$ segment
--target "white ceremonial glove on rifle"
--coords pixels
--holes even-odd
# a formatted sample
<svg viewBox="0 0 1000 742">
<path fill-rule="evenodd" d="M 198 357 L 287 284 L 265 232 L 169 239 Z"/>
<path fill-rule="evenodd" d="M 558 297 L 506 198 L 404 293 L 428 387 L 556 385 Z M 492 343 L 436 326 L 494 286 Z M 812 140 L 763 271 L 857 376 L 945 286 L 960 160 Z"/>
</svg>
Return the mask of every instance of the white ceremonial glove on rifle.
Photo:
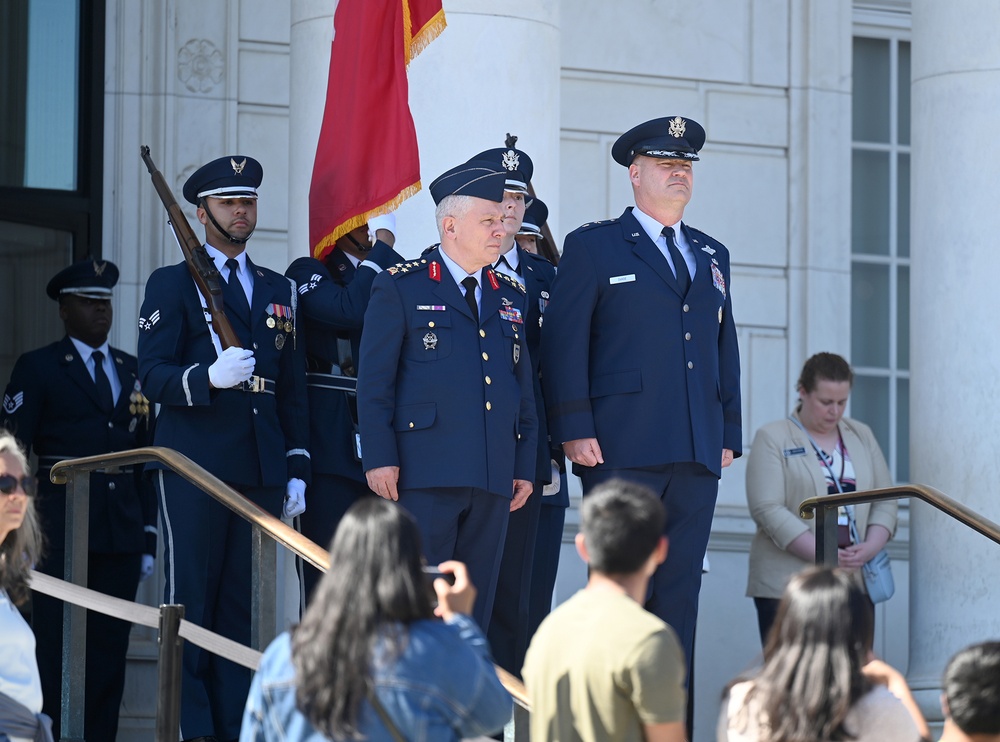
<svg viewBox="0 0 1000 742">
<path fill-rule="evenodd" d="M 226 349 L 218 357 L 216 361 L 209 366 L 208 373 L 210 384 L 215 388 L 223 389 L 232 387 L 249 379 L 253 373 L 255 362 L 252 351 L 234 346 Z"/>
<path fill-rule="evenodd" d="M 373 217 L 368 221 L 368 228 L 370 244 L 373 245 L 378 237 L 377 232 L 384 229 L 388 231 L 395 237 L 396 227 L 396 220 L 394 212 L 389 213 Z"/>
</svg>

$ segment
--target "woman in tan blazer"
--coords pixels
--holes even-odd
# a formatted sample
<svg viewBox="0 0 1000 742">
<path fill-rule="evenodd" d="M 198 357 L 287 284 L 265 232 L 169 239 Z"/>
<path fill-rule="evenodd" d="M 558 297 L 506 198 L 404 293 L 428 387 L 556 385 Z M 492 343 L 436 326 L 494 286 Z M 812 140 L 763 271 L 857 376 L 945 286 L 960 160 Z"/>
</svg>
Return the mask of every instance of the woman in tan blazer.
<svg viewBox="0 0 1000 742">
<path fill-rule="evenodd" d="M 854 375 L 842 356 L 819 352 L 805 363 L 797 385 L 799 402 L 792 416 L 808 431 L 825 456 L 830 470 L 815 452 L 807 434 L 791 419 L 777 420 L 758 429 L 749 454 L 746 475 L 746 489 L 750 513 L 758 527 L 750 549 L 747 595 L 755 599 L 762 644 L 770 628 L 778 603 L 790 577 L 815 561 L 815 520 L 803 520 L 798 513 L 798 505 L 805 498 L 838 492 L 830 471 L 837 477 L 843 491 L 856 491 L 892 486 L 888 465 L 869 426 L 843 416 Z M 846 514 L 841 512 L 839 566 L 856 570 L 878 553 L 895 532 L 897 504 L 894 500 L 854 506 L 859 534 L 864 534 L 864 542 L 852 545 L 846 532 Z"/>
</svg>

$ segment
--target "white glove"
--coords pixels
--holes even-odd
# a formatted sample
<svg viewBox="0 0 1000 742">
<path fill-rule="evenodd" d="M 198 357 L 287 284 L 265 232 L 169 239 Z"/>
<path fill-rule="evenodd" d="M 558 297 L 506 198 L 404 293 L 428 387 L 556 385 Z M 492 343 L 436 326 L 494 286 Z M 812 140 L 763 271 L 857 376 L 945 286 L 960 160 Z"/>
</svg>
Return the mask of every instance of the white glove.
<svg viewBox="0 0 1000 742">
<path fill-rule="evenodd" d="M 218 357 L 208 370 L 209 381 L 214 387 L 219 389 L 230 388 L 249 379 L 253 373 L 255 362 L 252 351 L 234 346 L 226 349 Z"/>
<path fill-rule="evenodd" d="M 395 235 L 395 231 L 396 218 L 394 212 L 389 213 L 373 217 L 368 221 L 368 231 L 370 244 L 374 245 L 376 238 L 376 234 L 379 229 L 386 229 Z"/>
<path fill-rule="evenodd" d="M 286 493 L 282 513 L 284 518 L 291 519 L 305 512 L 306 508 L 305 496 L 304 496 L 306 485 L 303 480 L 296 478 L 292 478 L 287 482 Z"/>
<path fill-rule="evenodd" d="M 147 554 L 143 554 L 142 557 L 140 575 L 140 581 L 144 581 L 152 575 L 154 568 L 155 560 L 153 555 Z"/>
</svg>

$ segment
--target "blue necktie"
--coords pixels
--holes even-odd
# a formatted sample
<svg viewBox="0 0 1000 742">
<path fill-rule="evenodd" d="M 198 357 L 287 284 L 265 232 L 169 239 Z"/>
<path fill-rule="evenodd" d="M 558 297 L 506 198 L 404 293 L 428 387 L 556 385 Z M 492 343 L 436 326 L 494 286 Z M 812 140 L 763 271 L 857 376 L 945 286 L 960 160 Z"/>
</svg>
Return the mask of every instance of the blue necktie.
<svg viewBox="0 0 1000 742">
<path fill-rule="evenodd" d="M 110 413 L 114 408 L 114 400 L 111 385 L 108 377 L 103 367 L 104 354 L 100 351 L 94 350 L 91 355 L 94 362 L 94 378 L 102 408 L 105 412 Z"/>
<path fill-rule="evenodd" d="M 476 290 L 478 283 L 474 277 L 467 277 L 461 282 L 465 289 L 465 298 L 471 310 L 474 319 L 478 323 L 479 319 L 478 304 L 476 298 Z"/>
<path fill-rule="evenodd" d="M 228 290 L 224 294 L 224 299 L 238 315 L 247 320 L 250 318 L 250 308 L 246 294 L 240 281 L 238 275 L 239 264 L 235 258 L 230 258 L 226 260 L 226 265 L 229 270 L 229 277 L 227 281 L 227 286 Z"/>
<path fill-rule="evenodd" d="M 686 295 L 691 281 L 689 272 L 685 261 L 676 244 L 672 227 L 665 227 L 662 232 L 666 239 L 669 254 L 674 265 L 677 282 L 682 296 Z"/>
</svg>

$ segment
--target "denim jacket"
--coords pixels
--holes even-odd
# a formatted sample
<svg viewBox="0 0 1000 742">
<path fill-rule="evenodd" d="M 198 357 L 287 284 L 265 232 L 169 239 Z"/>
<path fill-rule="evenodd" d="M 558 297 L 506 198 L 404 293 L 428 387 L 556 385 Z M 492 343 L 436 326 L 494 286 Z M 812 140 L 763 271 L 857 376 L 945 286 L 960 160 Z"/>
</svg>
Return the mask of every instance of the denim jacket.
<svg viewBox="0 0 1000 742">
<path fill-rule="evenodd" d="M 456 615 L 448 622 L 422 620 L 410 624 L 404 652 L 394 663 L 385 665 L 375 662 L 376 695 L 403 737 L 414 742 L 452 740 L 496 733 L 511 718 L 513 701 L 498 679 L 492 664 L 486 639 L 472 619 L 464 615 Z M 261 742 L 275 740 L 294 742 L 319 742 L 329 739 L 314 728 L 306 717 L 297 710 L 295 699 L 295 670 L 291 660 L 291 636 L 286 632 L 275 639 L 265 652 L 251 688 L 243 718 L 240 742 Z M 393 742 L 393 738 L 366 700 L 361 707 L 359 727 L 368 742 Z"/>
</svg>

